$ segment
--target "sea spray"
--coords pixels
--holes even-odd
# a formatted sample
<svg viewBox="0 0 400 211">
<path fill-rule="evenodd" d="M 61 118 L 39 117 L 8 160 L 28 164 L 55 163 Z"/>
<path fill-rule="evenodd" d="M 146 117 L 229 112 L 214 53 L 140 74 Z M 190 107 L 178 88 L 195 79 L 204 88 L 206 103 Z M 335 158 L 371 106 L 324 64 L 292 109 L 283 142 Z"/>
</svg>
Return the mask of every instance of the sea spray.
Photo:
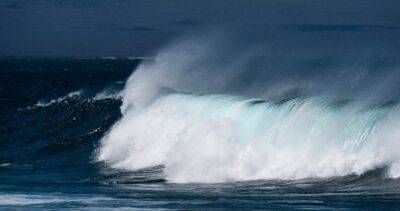
<svg viewBox="0 0 400 211">
<path fill-rule="evenodd" d="M 324 178 L 354 174 L 360 175 L 370 170 L 387 167 L 389 177 L 398 177 L 400 173 L 398 152 L 400 148 L 399 139 L 399 107 L 397 101 L 389 101 L 397 98 L 379 98 L 391 96 L 390 90 L 395 89 L 394 82 L 398 75 L 389 68 L 383 75 L 369 69 L 372 67 L 365 63 L 350 70 L 341 68 L 347 64 L 315 68 L 311 72 L 308 65 L 296 62 L 296 58 L 257 57 L 260 51 L 244 49 L 235 50 L 230 46 L 236 46 L 224 36 L 214 35 L 178 41 L 160 51 L 154 60 L 142 62 L 127 81 L 125 88 L 121 93 L 122 98 L 121 117 L 103 138 L 97 155 L 98 160 L 107 162 L 111 167 L 132 170 L 162 165 L 167 180 L 171 182 L 203 182 L 207 183 L 267 179 L 300 179 L 312 177 Z M 371 81 L 377 81 L 374 85 L 371 90 Z M 365 90 L 371 93 L 365 98 Z M 314 60 L 305 63 L 315 64 Z"/>
</svg>

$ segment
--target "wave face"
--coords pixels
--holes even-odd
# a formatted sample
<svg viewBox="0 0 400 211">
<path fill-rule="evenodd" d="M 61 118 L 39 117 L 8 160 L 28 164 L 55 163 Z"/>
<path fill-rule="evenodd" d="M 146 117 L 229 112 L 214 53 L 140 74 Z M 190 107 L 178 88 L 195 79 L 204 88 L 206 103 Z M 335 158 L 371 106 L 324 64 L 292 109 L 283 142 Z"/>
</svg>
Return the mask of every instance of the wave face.
<svg viewBox="0 0 400 211">
<path fill-rule="evenodd" d="M 268 179 L 284 179 L 323 178 L 355 174 L 359 175 L 378 168 L 387 168 L 389 177 L 399 177 L 399 163 L 399 107 L 396 101 L 390 101 L 390 93 L 394 86 L 392 82 L 397 77 L 392 65 L 381 74 L 361 68 L 354 71 L 347 70 L 346 78 L 332 74 L 332 68 L 322 68 L 313 72 L 306 68 L 292 72 L 279 69 L 285 73 L 271 71 L 264 65 L 253 73 L 248 68 L 253 68 L 252 53 L 234 52 L 216 36 L 206 38 L 207 43 L 200 40 L 183 41 L 173 45 L 160 52 L 154 61 L 141 64 L 128 80 L 122 95 L 121 118 L 103 139 L 98 154 L 98 160 L 110 163 L 112 167 L 121 169 L 134 170 L 162 165 L 167 180 L 171 182 L 184 183 L 193 182 L 208 183 Z M 386 79 L 372 86 L 370 82 L 377 78 Z M 366 98 L 365 89 L 369 86 L 370 95 Z M 377 98 L 389 96 L 378 101 Z M 329 76 L 329 80 L 323 78 Z"/>
</svg>

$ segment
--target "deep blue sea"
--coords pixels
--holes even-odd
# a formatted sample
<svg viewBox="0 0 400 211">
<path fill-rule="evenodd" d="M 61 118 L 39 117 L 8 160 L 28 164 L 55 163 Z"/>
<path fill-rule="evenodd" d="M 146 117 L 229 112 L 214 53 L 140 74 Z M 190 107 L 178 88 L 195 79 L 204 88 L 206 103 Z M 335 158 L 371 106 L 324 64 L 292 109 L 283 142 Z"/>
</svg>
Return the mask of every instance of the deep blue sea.
<svg viewBox="0 0 400 211">
<path fill-rule="evenodd" d="M 305 59 L 291 62 L 302 72 L 257 73 L 257 67 L 248 72 L 209 72 L 218 64 L 227 62 L 214 60 L 204 66 L 203 60 L 187 61 L 183 55 L 171 57 L 167 51 L 166 56 L 142 61 L 138 59 L 62 58 L 24 58 L 4 57 L 0 59 L 0 209 L 35 210 L 71 209 L 75 210 L 130 209 L 144 210 L 169 209 L 179 210 L 290 209 L 336 210 L 341 209 L 379 210 L 400 209 L 399 155 L 399 106 L 396 94 L 386 95 L 397 88 L 398 74 L 392 71 L 400 60 L 385 57 L 362 60 L 366 71 L 354 70 L 356 64 L 323 58 Z M 391 85 L 390 92 L 381 91 L 372 99 L 364 100 L 365 93 L 371 93 L 371 78 L 386 78 L 384 84 Z M 346 80 L 339 74 L 330 75 L 334 64 L 349 67 L 352 79 Z M 176 63 L 176 59 L 186 61 L 174 67 L 174 71 L 163 71 L 165 67 Z M 268 61 L 271 67 L 290 68 L 276 61 Z M 192 73 L 179 70 L 202 66 L 207 67 Z M 196 86 L 196 81 L 200 81 L 207 86 Z M 310 69 L 321 69 L 321 73 L 314 73 Z M 247 89 L 233 89 L 233 87 L 251 87 Z M 386 71 L 384 76 L 375 69 Z M 259 81 L 268 81 L 268 87 Z M 255 92 L 261 89 L 271 92 Z"/>
</svg>

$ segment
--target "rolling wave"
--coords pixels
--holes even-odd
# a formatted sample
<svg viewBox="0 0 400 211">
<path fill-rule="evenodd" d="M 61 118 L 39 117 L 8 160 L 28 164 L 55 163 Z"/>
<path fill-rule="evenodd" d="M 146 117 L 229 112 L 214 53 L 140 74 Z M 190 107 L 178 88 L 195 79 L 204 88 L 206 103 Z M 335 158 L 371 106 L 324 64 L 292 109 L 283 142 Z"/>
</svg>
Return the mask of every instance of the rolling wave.
<svg viewBox="0 0 400 211">
<path fill-rule="evenodd" d="M 233 52 L 225 48 L 220 39 L 207 37 L 205 42 L 194 40 L 180 42 L 161 51 L 154 60 L 142 63 L 130 77 L 122 93 L 121 117 L 103 138 L 97 153 L 97 159 L 106 162 L 115 169 L 134 170 L 163 165 L 166 180 L 179 183 L 200 182 L 208 183 L 268 179 L 288 180 L 310 178 L 325 178 L 355 174 L 360 175 L 371 170 L 386 169 L 388 177 L 400 177 L 399 139 L 400 135 L 400 124 L 398 120 L 400 116 L 399 103 L 390 99 L 378 99 L 382 96 L 390 96 L 390 90 L 397 88 L 391 83 L 397 76 L 390 69 L 378 78 L 387 78 L 371 86 L 371 81 L 377 80 L 378 74 L 360 69 L 338 76 L 324 69 L 312 73 L 306 70 L 275 72 L 271 70 L 251 72 L 251 53 Z M 364 99 L 366 87 L 370 87 L 368 98 Z M 222 53 L 227 53 L 231 56 L 221 58 Z"/>
<path fill-rule="evenodd" d="M 349 101 L 332 101 L 321 98 L 294 99 L 280 102 L 273 102 L 222 95 L 169 94 L 159 98 L 143 110 L 139 111 L 131 110 L 126 112 L 122 118 L 104 139 L 99 155 L 100 160 L 111 162 L 113 167 L 134 170 L 164 164 L 166 177 L 171 182 L 219 182 L 266 179 L 300 179 L 314 177 L 330 177 L 354 174 L 359 175 L 367 171 L 389 165 L 389 176 L 399 177 L 398 167 L 400 158 L 397 154 L 399 147 L 396 143 L 400 134 L 396 129 L 400 126 L 398 120 L 400 111 L 397 103 L 372 104 Z"/>
</svg>

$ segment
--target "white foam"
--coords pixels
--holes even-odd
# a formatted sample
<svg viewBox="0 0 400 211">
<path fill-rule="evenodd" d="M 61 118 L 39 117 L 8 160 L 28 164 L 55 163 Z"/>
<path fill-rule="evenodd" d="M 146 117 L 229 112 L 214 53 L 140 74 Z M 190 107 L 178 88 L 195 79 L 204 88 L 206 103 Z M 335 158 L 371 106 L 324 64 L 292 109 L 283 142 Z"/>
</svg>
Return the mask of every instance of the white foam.
<svg viewBox="0 0 400 211">
<path fill-rule="evenodd" d="M 399 133 L 400 123 L 396 120 L 400 115 L 397 107 L 368 109 L 368 105 L 354 103 L 339 109 L 332 107 L 331 103 L 319 98 L 289 101 L 281 105 L 271 103 L 251 104 L 251 101 L 235 97 L 219 95 L 200 96 L 173 94 L 158 99 L 141 111 L 133 109 L 126 111 L 123 117 L 103 140 L 98 159 L 110 162 L 113 167 L 132 170 L 159 165 L 165 165 L 166 178 L 172 182 L 222 182 L 242 180 L 271 179 L 298 179 L 312 177 L 328 177 L 362 173 L 372 169 L 399 161 Z M 394 176 L 398 169 L 393 166 L 391 175 Z"/>
<path fill-rule="evenodd" d="M 41 101 L 39 101 L 39 102 L 34 105 L 40 107 L 45 107 L 53 104 L 56 103 L 62 102 L 63 100 L 76 96 L 80 96 L 82 94 L 82 90 L 78 90 L 80 91 L 75 91 L 68 94 L 59 98 L 55 99 L 53 99 L 47 102 Z"/>
<path fill-rule="evenodd" d="M 93 98 L 95 100 L 112 99 L 121 99 L 122 97 L 122 93 L 120 91 L 114 90 L 106 89 L 96 94 Z"/>
<path fill-rule="evenodd" d="M 98 201 L 110 200 L 110 198 L 100 197 L 80 197 L 53 195 L 40 195 L 32 194 L 34 195 L 18 194 L 0 194 L 0 206 L 18 206 L 37 205 L 41 205 L 55 203 L 62 203 L 77 202 L 81 203 L 88 204 L 94 203 Z"/>
</svg>

